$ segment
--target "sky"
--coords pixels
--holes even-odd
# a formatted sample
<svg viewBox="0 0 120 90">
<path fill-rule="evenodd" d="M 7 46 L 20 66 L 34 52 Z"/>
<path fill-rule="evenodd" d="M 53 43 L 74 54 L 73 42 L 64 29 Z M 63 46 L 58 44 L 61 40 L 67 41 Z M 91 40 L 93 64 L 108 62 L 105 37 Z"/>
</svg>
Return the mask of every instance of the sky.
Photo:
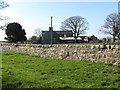
<svg viewBox="0 0 120 90">
<path fill-rule="evenodd" d="M 59 0 L 49 0 L 51 1 L 45 0 L 44 1 L 38 0 L 6 0 L 6 1 L 10 6 L 3 10 L 0 10 L 0 13 L 5 16 L 7 16 L 11 19 L 4 21 L 0 21 L 0 23 L 1 25 L 5 23 L 6 22 L 12 23 L 13 22 L 17 22 L 22 25 L 22 28 L 25 29 L 27 38 L 29 39 L 31 36 L 35 35 L 34 32 L 34 31 L 36 28 L 40 28 L 42 30 L 48 30 L 50 26 L 50 17 L 53 16 L 53 30 L 60 30 L 61 22 L 62 22 L 66 19 L 72 16 L 80 16 L 86 18 L 89 24 L 89 28 L 86 32 L 88 33 L 84 34 L 88 36 L 94 35 L 100 38 L 108 37 L 108 35 L 104 35 L 100 33 L 98 33 L 98 31 L 100 28 L 100 26 L 104 25 L 104 21 L 109 14 L 118 12 L 118 0 L 103 0 L 105 1 L 99 0 L 80 0 L 82 1 L 78 0 L 64 0 L 64 2 Z M 0 41 L 3 41 L 6 36 L 5 33 L 5 31 L 1 30 L 0 31 Z"/>
</svg>

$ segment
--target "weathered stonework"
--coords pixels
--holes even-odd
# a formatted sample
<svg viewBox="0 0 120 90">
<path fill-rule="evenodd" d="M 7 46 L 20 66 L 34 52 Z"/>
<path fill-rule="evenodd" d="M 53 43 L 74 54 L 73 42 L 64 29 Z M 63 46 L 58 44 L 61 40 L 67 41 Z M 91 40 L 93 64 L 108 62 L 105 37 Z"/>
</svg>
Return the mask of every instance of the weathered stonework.
<svg viewBox="0 0 120 90">
<path fill-rule="evenodd" d="M 1 44 L 2 48 L 3 51 L 7 51 L 18 52 L 31 55 L 42 57 L 57 58 L 61 59 L 78 60 L 85 60 L 94 62 L 99 63 L 106 63 L 116 65 L 120 65 L 120 45 L 59 45 L 61 44 L 55 45 L 49 45 L 33 44 Z"/>
</svg>

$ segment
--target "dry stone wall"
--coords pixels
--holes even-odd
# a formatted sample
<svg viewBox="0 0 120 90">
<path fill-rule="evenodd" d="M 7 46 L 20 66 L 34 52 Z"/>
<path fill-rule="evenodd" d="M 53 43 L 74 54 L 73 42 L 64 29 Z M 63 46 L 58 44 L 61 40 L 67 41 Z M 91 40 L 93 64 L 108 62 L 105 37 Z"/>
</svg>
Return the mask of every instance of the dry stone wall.
<svg viewBox="0 0 120 90">
<path fill-rule="evenodd" d="M 81 60 L 79 61 L 83 60 L 90 61 L 98 63 L 106 63 L 116 65 L 120 65 L 120 45 L 59 45 L 61 44 L 55 45 L 49 45 L 33 44 L 1 44 L 2 48 L 3 51 L 7 51 L 18 52 L 31 55 L 36 56 L 42 57 L 57 58 L 61 59 L 76 60 Z"/>
</svg>

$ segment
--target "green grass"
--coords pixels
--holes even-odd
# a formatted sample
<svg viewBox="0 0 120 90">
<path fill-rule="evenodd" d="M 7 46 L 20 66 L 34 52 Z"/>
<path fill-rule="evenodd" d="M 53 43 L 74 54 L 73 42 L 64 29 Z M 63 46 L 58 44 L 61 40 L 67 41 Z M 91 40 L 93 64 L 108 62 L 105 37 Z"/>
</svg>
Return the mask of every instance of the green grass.
<svg viewBox="0 0 120 90">
<path fill-rule="evenodd" d="M 32 56 L 21 54 L 19 53 L 7 52 L 3 51 L 5 52 L 2 52 L 2 74 L 3 80 L 2 78 L 3 89 L 8 88 L 68 88 L 66 89 L 71 88 L 118 88 L 119 82 L 120 84 L 120 78 L 119 80 L 118 76 L 120 73 L 120 71 L 118 71 L 118 66 L 114 66 L 109 64 L 98 63 L 94 63 L 85 61 L 65 60 L 57 59 L 43 58 Z"/>
<path fill-rule="evenodd" d="M 103 45 L 104 43 L 65 43 L 68 45 Z M 107 45 L 120 45 L 120 42 L 108 42 L 110 43 L 105 43 Z M 10 44 L 7 42 L 0 42 L 0 44 L 8 44 L 6 43 Z M 58 44 L 56 45 L 60 45 L 62 44 Z M 29 42 L 28 44 L 30 44 Z M 20 43 L 20 42 L 19 41 L 19 43 Z"/>
<path fill-rule="evenodd" d="M 104 43 L 69 43 L 68 45 L 103 45 Z M 106 43 L 104 44 L 107 45 L 120 45 L 120 42 L 112 42 L 108 43 Z"/>
<path fill-rule="evenodd" d="M 9 42 L 0 42 L 0 44 L 7 44 Z"/>
</svg>

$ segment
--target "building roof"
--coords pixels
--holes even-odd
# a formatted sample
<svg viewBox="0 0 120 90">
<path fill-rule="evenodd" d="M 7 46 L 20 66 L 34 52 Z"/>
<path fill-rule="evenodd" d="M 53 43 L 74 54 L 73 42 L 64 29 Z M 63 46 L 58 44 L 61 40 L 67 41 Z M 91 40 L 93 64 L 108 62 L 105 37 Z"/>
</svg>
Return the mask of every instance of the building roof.
<svg viewBox="0 0 120 90">
<path fill-rule="evenodd" d="M 61 37 L 66 37 L 64 36 L 68 37 L 72 37 L 73 35 L 72 31 L 54 31 Z"/>
<path fill-rule="evenodd" d="M 64 36 L 69 37 L 73 37 L 73 35 L 72 31 L 52 31 L 55 32 L 60 36 L 58 37 L 66 37 Z M 42 31 L 42 35 L 43 35 L 48 32 L 50 31 Z"/>
</svg>

